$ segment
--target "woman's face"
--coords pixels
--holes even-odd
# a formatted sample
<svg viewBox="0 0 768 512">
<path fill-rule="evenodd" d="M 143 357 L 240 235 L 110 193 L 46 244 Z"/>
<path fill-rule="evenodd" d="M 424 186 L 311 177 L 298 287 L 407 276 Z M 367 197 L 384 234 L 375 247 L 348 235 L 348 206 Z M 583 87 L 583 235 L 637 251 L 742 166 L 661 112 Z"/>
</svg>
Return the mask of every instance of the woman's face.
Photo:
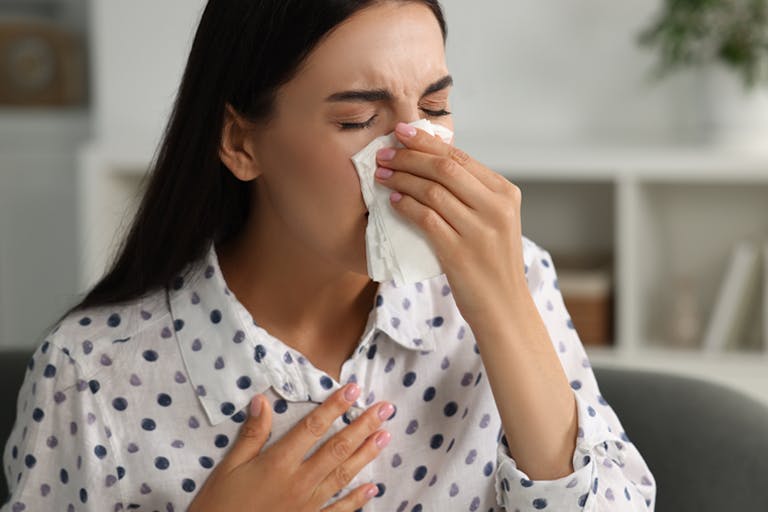
<svg viewBox="0 0 768 512">
<path fill-rule="evenodd" d="M 441 89 L 424 95 L 426 89 L 448 76 L 442 34 L 438 23 L 430 8 L 418 3 L 389 2 L 360 11 L 340 25 L 315 47 L 296 76 L 278 91 L 276 119 L 254 137 L 253 150 L 259 167 L 254 192 L 258 194 L 256 215 L 261 215 L 265 204 L 279 217 L 288 233 L 329 263 L 365 275 L 367 271 L 365 253 L 366 208 L 363 200 L 358 176 L 350 158 L 375 138 L 393 131 L 398 122 L 411 122 L 423 117 L 453 129 L 451 116 L 434 117 L 424 111 L 450 110 L 449 99 L 450 86 L 445 79 Z M 386 90 L 391 97 L 370 101 L 340 99 L 338 93 L 352 90 L 359 91 Z M 343 129 L 342 125 L 349 123 L 368 123 L 369 127 Z"/>
</svg>

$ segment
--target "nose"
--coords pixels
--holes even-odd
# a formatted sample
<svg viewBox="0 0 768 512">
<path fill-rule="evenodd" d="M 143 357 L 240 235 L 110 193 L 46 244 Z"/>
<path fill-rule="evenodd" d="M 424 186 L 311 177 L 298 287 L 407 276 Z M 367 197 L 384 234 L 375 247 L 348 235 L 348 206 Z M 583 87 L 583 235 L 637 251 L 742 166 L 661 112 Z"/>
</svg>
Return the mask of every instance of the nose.
<svg viewBox="0 0 768 512">
<path fill-rule="evenodd" d="M 392 118 L 387 120 L 387 125 L 388 133 L 394 130 L 398 122 L 410 123 L 418 120 L 422 118 L 422 111 L 417 107 L 417 100 L 406 99 L 399 102 L 392 108 Z"/>
</svg>

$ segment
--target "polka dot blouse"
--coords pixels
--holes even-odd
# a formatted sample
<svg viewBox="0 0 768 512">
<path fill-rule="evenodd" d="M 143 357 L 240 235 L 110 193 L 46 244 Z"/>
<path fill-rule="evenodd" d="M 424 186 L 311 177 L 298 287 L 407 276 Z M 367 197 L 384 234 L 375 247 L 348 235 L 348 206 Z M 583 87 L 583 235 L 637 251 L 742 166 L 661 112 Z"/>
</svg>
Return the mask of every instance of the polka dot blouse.
<svg viewBox="0 0 768 512">
<path fill-rule="evenodd" d="M 572 458 L 574 473 L 555 480 L 532 480 L 515 465 L 473 333 L 458 311 L 445 275 L 397 288 L 391 280 L 381 283 L 357 349 L 343 365 L 338 383 L 299 352 L 264 330 L 226 286 L 213 244 L 204 258 L 189 265 L 170 287 L 124 305 L 94 308 L 70 315 L 49 332 L 30 358 L 18 399 L 16 424 L 2 454 L 11 495 L 1 512 L 42 511 L 184 511 L 215 466 L 226 455 L 247 415 L 249 401 L 256 393 L 266 394 L 273 410 L 271 445 L 339 388 L 352 380 L 362 388 L 358 399 L 311 450 L 310 454 L 379 399 L 393 402 L 395 414 L 382 426 L 392 433 L 392 442 L 325 505 L 329 505 L 364 483 L 375 482 L 380 492 L 363 507 L 367 511 L 639 511 L 654 510 L 655 480 L 609 404 L 601 395 L 584 349 L 564 306 L 550 254 L 523 236 L 524 261 L 528 284 L 562 364 L 578 404 L 578 442 Z"/>
</svg>

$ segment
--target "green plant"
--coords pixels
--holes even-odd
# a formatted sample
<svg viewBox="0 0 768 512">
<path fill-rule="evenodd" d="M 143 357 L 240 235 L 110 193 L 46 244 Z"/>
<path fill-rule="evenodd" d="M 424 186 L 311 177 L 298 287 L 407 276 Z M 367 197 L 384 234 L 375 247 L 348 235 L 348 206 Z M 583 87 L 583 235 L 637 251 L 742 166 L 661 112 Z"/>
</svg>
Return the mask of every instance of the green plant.
<svg viewBox="0 0 768 512">
<path fill-rule="evenodd" d="M 711 63 L 723 64 L 738 74 L 745 88 L 751 89 L 761 82 L 768 82 L 768 0 L 664 0 L 662 8 L 654 20 L 638 34 L 638 41 L 641 46 L 657 48 L 660 54 L 657 70 L 659 77 L 677 69 Z"/>
</svg>

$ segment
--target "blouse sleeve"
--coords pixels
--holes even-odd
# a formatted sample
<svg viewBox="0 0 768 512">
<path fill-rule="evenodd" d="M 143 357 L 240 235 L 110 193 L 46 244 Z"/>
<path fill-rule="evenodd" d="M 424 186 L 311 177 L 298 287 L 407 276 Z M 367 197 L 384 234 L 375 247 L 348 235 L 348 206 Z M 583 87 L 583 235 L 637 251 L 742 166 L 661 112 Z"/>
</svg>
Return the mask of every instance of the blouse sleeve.
<svg viewBox="0 0 768 512">
<path fill-rule="evenodd" d="M 525 512 L 539 510 L 576 511 L 653 511 L 657 484 L 645 461 L 625 432 L 618 417 L 601 394 L 585 350 L 571 320 L 558 287 L 556 272 L 549 252 L 535 245 L 534 257 L 525 270 L 532 296 L 543 319 L 576 399 L 578 419 L 577 443 L 572 458 L 574 473 L 554 480 L 532 480 L 518 468 L 510 453 L 506 437 L 502 435 L 497 449 L 498 461 L 495 482 L 498 504 L 509 510 Z"/>
<path fill-rule="evenodd" d="M 16 420 L 3 454 L 3 464 L 9 488 L 10 496 L 0 512 L 14 512 L 46 510 L 60 510 L 69 512 L 91 510 L 110 511 L 123 509 L 118 482 L 122 475 L 122 468 L 117 466 L 109 428 L 103 424 L 95 387 L 82 378 L 77 365 L 65 348 L 61 348 L 48 341 L 43 341 L 28 362 L 23 383 L 18 395 Z"/>
</svg>

